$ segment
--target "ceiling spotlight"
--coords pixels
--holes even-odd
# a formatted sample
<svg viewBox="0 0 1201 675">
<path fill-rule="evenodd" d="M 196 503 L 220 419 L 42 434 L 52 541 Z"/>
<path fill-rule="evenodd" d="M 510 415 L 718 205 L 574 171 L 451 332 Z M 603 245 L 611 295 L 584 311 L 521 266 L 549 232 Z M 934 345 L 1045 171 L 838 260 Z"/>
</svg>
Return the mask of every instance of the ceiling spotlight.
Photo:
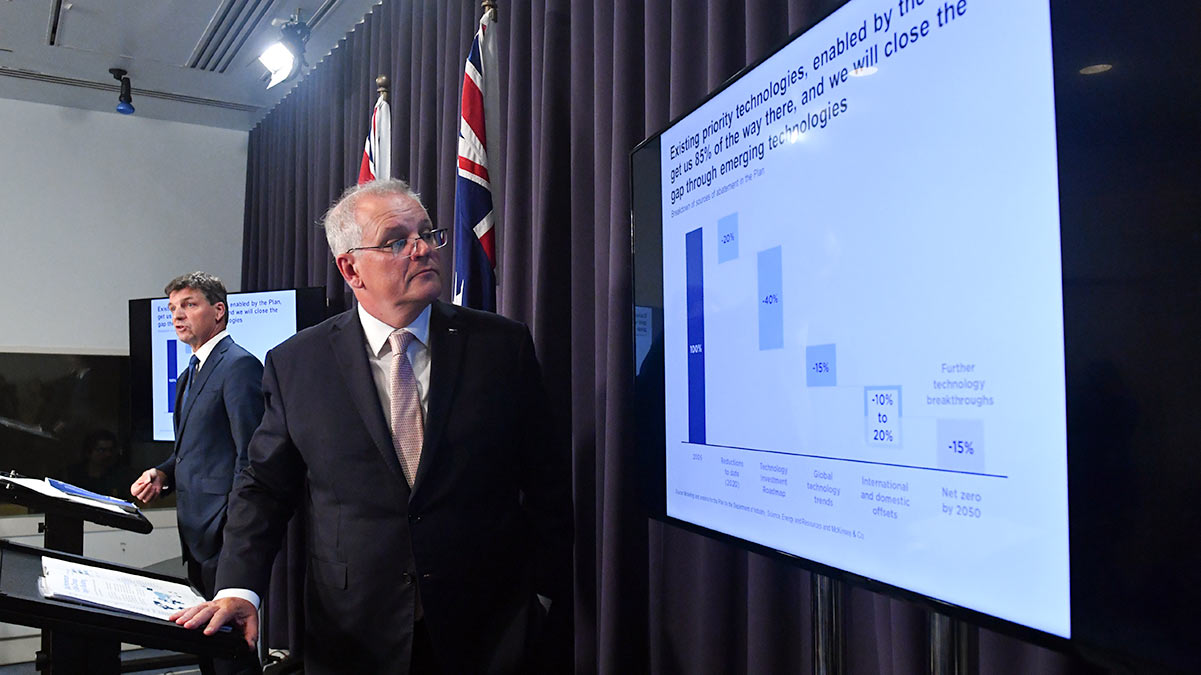
<svg viewBox="0 0 1201 675">
<path fill-rule="evenodd" d="M 119 113 L 128 115 L 134 113 L 135 109 L 132 104 L 131 89 L 131 83 L 126 70 L 118 68 L 111 68 L 109 71 L 115 79 L 120 82 L 119 102 L 115 108 Z"/>
<path fill-rule="evenodd" d="M 267 87 L 269 89 L 286 80 L 299 70 L 298 66 L 304 63 L 303 56 L 305 43 L 309 37 L 310 29 L 307 23 L 299 20 L 299 13 L 280 28 L 281 35 L 279 40 L 271 45 L 260 55 L 259 60 L 270 72 L 270 80 Z"/>
<path fill-rule="evenodd" d="M 1112 65 L 1103 63 L 1099 64 L 1090 65 L 1080 69 L 1078 73 L 1085 75 L 1093 75 L 1106 72 L 1112 69 Z"/>
</svg>

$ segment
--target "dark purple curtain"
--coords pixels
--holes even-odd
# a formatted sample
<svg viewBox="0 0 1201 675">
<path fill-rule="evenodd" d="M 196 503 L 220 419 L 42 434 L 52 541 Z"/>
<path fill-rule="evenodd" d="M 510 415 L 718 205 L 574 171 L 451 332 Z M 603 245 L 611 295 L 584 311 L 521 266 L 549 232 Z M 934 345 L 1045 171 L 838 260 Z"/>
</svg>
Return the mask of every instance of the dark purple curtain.
<svg viewBox="0 0 1201 675">
<path fill-rule="evenodd" d="M 837 0 L 656 0 L 499 2 L 498 38 L 502 135 L 492 160 L 499 240 L 499 312 L 530 324 L 561 418 L 570 424 L 576 516 L 575 659 L 580 673 L 802 673 L 812 671 L 810 580 L 808 572 L 646 519 L 640 509 L 630 405 L 632 380 L 628 153 L 638 142 L 690 108 L 724 80 L 843 3 Z M 422 193 L 435 223 L 452 225 L 461 70 L 481 11 L 476 0 L 436 2 L 385 0 L 250 133 L 243 267 L 244 290 L 323 285 L 333 306 L 343 307 L 349 299 L 316 223 L 340 192 L 355 181 L 379 73 L 391 77 L 394 173 Z M 847 661 L 853 673 L 915 673 L 927 670 L 926 612 L 915 605 L 860 589 L 848 593 Z M 1082 666 L 1067 657 L 989 632 L 979 631 L 981 672 L 1074 672 Z M 279 609 L 271 626 L 273 647 L 297 634 L 297 613 Z M 297 569 L 280 565 L 274 595 L 298 589 Z"/>
</svg>

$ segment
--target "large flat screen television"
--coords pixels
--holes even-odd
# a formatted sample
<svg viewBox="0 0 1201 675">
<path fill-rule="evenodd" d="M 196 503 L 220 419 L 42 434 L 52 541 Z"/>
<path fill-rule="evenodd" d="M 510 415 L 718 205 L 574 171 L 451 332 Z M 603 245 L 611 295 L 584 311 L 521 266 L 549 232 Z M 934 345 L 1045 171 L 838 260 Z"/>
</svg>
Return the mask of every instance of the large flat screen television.
<svg viewBox="0 0 1201 675">
<path fill-rule="evenodd" d="M 1201 658 L 1192 618 L 1200 602 L 1197 544 L 1183 529 L 1201 510 L 1185 495 L 1201 467 L 1201 419 L 1183 401 L 1201 379 L 1196 358 L 1201 288 L 1198 77 L 1177 69 L 1197 56 L 1197 5 L 1178 1 L 1143 9 L 1040 0 L 852 0 L 740 73 L 632 152 L 636 417 L 652 516 L 1060 648 L 1182 667 Z M 1113 71 L 1088 75 L 1102 59 Z"/>
<path fill-rule="evenodd" d="M 173 420 L 177 379 L 187 366 L 193 350 L 177 339 L 165 298 L 129 300 L 132 438 L 138 441 L 174 442 Z M 228 293 L 228 332 L 236 342 L 263 361 L 268 351 L 300 330 L 324 320 L 326 313 L 325 290 L 321 288 L 300 288 L 272 291 Z"/>
</svg>

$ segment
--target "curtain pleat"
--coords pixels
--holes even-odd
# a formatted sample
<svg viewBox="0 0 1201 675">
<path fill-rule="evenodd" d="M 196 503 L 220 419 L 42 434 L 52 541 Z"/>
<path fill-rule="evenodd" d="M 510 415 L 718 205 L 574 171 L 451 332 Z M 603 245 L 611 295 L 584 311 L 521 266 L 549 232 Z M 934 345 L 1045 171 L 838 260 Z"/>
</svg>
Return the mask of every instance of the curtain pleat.
<svg viewBox="0 0 1201 675">
<path fill-rule="evenodd" d="M 842 3 L 837 0 L 649 0 L 499 2 L 498 36 L 501 139 L 489 139 L 498 234 L 499 312 L 529 324 L 573 455 L 576 539 L 574 618 L 576 671 L 583 673 L 803 673 L 812 671 L 810 574 L 796 567 L 646 519 L 639 500 L 638 453 L 631 422 L 632 376 L 629 202 L 629 153 L 636 144 L 697 104 L 712 89 Z M 380 73 L 390 77 L 393 172 L 420 192 L 437 226 L 452 227 L 462 67 L 480 16 L 478 1 L 384 0 L 250 133 L 243 255 L 244 290 L 323 285 L 333 308 L 347 307 L 350 296 L 335 267 L 317 223 L 327 208 L 356 177 Z M 916 605 L 856 588 L 848 594 L 848 661 L 852 673 L 917 673 L 926 671 L 926 612 Z M 273 580 L 271 645 L 296 647 L 303 630 L 299 606 L 281 603 L 302 589 L 303 527 L 294 523 Z M 984 672 L 1083 672 L 1079 661 L 981 629 L 980 658 Z"/>
</svg>

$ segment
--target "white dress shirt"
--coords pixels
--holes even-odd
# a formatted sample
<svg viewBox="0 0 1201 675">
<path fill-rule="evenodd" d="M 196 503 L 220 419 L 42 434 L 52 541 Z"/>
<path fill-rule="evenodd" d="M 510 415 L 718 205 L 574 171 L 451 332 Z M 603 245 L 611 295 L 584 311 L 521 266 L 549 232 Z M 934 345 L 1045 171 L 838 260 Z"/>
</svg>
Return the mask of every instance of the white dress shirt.
<svg viewBox="0 0 1201 675">
<path fill-rule="evenodd" d="M 368 362 L 385 421 L 391 419 L 390 378 L 393 356 L 389 337 L 396 329 L 368 313 L 360 303 L 357 311 L 366 339 L 365 346 Z M 431 310 L 429 305 L 406 327 L 417 338 L 409 344 L 407 352 L 417 381 L 419 397 L 423 415 L 428 415 L 428 395 L 430 378 L 429 321 Z M 250 601 L 257 609 L 262 599 L 250 589 L 228 588 L 217 592 L 213 598 L 236 597 Z M 204 356 L 200 356 L 201 364 L 221 336 L 226 335 L 224 331 L 203 346 L 197 352 L 208 349 Z"/>
<path fill-rule="evenodd" d="M 229 335 L 228 330 L 223 329 L 203 344 L 200 348 L 195 350 L 194 354 L 198 359 L 199 363 L 197 367 L 197 374 L 202 369 L 205 362 L 216 346 L 223 338 Z"/>
</svg>

